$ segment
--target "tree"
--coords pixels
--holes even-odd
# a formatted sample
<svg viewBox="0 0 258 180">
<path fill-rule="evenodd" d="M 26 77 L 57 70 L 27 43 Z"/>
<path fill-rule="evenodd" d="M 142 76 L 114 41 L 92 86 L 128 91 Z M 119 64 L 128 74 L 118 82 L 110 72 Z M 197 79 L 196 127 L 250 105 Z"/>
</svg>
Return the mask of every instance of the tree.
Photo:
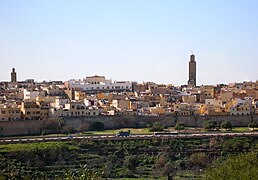
<svg viewBox="0 0 258 180">
<path fill-rule="evenodd" d="M 195 167 L 200 168 L 206 167 L 209 161 L 209 160 L 208 156 L 204 153 L 195 153 L 191 155 L 189 159 L 190 164 Z"/>
<path fill-rule="evenodd" d="M 92 170 L 84 168 L 83 168 L 79 171 L 75 171 L 69 170 L 69 171 L 65 173 L 64 178 L 66 180 L 92 180 L 92 179 L 96 180 L 100 180 L 101 178 L 100 174 L 97 172 L 95 172 Z"/>
<path fill-rule="evenodd" d="M 157 158 L 155 168 L 154 170 L 157 172 L 161 173 L 163 176 L 167 176 L 167 178 L 168 180 L 172 180 L 172 178 L 171 174 L 175 172 L 175 169 L 173 165 L 169 160 L 168 154 L 161 154 L 158 156 L 158 160 Z"/>
<path fill-rule="evenodd" d="M 61 118 L 59 119 L 48 119 L 46 122 L 45 126 L 43 130 L 45 130 L 46 133 L 60 133 L 62 129 L 63 129 L 65 125 L 65 121 Z"/>
<path fill-rule="evenodd" d="M 154 122 L 156 123 L 153 123 L 149 130 L 150 132 L 159 131 L 163 131 L 165 127 L 159 122 Z"/>
<path fill-rule="evenodd" d="M 93 130 L 96 131 L 103 131 L 104 129 L 104 124 L 101 122 L 95 122 L 92 127 Z"/>
<path fill-rule="evenodd" d="M 138 160 L 136 156 L 126 156 L 123 163 L 124 165 L 124 167 L 133 172 L 135 172 L 136 168 L 138 165 Z"/>
<path fill-rule="evenodd" d="M 211 120 L 203 122 L 203 124 L 202 124 L 205 129 L 210 131 L 211 130 L 216 130 L 214 129 L 218 130 L 219 127 L 216 121 L 212 121 Z"/>
<path fill-rule="evenodd" d="M 240 179 L 258 179 L 258 153 L 254 151 L 242 154 L 236 156 L 232 156 L 228 158 L 223 162 L 218 161 L 205 172 L 205 175 L 203 179 L 209 180 L 218 179 L 225 179 L 229 180 Z"/>
<path fill-rule="evenodd" d="M 226 121 L 221 123 L 221 128 L 223 128 L 228 131 L 230 130 L 231 132 L 232 128 L 232 124 L 230 122 Z"/>
<path fill-rule="evenodd" d="M 65 126 L 66 124 L 65 120 L 63 118 L 59 118 L 58 121 L 58 128 L 59 134 Z"/>
<path fill-rule="evenodd" d="M 172 176 L 171 175 L 174 171 L 174 167 L 172 163 L 171 162 L 167 162 L 164 167 L 163 169 L 163 173 L 162 171 L 163 175 L 167 176 L 167 180 L 172 180 Z"/>
<path fill-rule="evenodd" d="M 254 132 L 254 128 L 258 128 L 258 122 L 257 121 L 253 121 L 249 123 L 248 126 L 248 127 L 253 129 Z"/>
<path fill-rule="evenodd" d="M 0 136 L 3 135 L 1 134 L 4 129 L 3 127 L 0 127 Z"/>
<path fill-rule="evenodd" d="M 81 124 L 79 128 L 79 132 L 84 132 L 88 129 L 88 125 L 84 124 Z"/>
<path fill-rule="evenodd" d="M 185 129 L 185 128 L 183 123 L 177 122 L 175 126 L 175 130 L 180 130 L 178 131 L 183 130 Z"/>
<path fill-rule="evenodd" d="M 248 138 L 244 137 L 240 137 L 238 138 L 234 137 L 232 138 L 227 140 L 222 143 L 222 148 L 221 150 L 225 152 L 232 153 L 247 151 L 251 148 L 250 141 L 249 142 Z"/>
<path fill-rule="evenodd" d="M 175 124 L 177 123 L 178 119 L 179 116 L 177 111 L 172 115 L 174 116 Z"/>
</svg>

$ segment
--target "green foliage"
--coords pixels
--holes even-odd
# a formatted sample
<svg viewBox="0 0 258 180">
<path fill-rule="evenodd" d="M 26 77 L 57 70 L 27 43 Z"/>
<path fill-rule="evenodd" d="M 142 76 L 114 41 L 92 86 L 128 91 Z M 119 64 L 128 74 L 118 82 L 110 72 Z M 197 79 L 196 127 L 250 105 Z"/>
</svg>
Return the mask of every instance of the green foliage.
<svg viewBox="0 0 258 180">
<path fill-rule="evenodd" d="M 0 173 L 5 179 L 70 179 L 83 179 L 83 177 L 93 177 L 89 174 L 96 174 L 95 179 L 99 178 L 106 179 L 137 178 L 148 179 L 165 177 L 170 178 L 183 171 L 188 171 L 193 174 L 200 168 L 204 170 L 210 164 L 212 160 L 221 157 L 225 157 L 239 151 L 248 151 L 253 147 L 257 146 L 258 140 L 251 137 L 243 138 L 220 138 L 215 140 L 211 143 L 211 139 L 163 139 L 129 140 L 76 140 L 60 142 L 25 143 L 4 145 L 0 145 Z"/>
<path fill-rule="evenodd" d="M 211 130 L 218 130 L 219 128 L 219 124 L 215 121 L 207 120 L 209 121 L 204 121 L 203 124 L 202 124 L 205 129 L 210 131 Z"/>
<path fill-rule="evenodd" d="M 196 167 L 197 168 L 202 168 L 207 166 L 209 162 L 209 160 L 208 156 L 204 153 L 195 153 L 191 155 L 189 159 L 190 162 L 192 166 Z"/>
<path fill-rule="evenodd" d="M 221 128 L 223 128 L 228 131 L 230 130 L 231 132 L 232 128 L 232 124 L 230 122 L 226 121 L 221 123 Z"/>
<path fill-rule="evenodd" d="M 229 139 L 224 142 L 222 146 L 222 151 L 227 152 L 234 153 L 241 152 L 249 150 L 251 146 L 250 141 L 248 138 L 231 138 L 233 139 Z"/>
<path fill-rule="evenodd" d="M 185 128 L 184 124 L 182 123 L 177 122 L 175 126 L 175 130 L 184 130 Z"/>
<path fill-rule="evenodd" d="M 96 122 L 92 125 L 92 129 L 95 131 L 103 131 L 104 129 L 104 124 L 101 122 Z"/>
<path fill-rule="evenodd" d="M 100 174 L 89 169 L 82 168 L 81 170 L 77 171 L 71 171 L 71 170 L 65 173 L 64 178 L 62 179 L 69 180 L 99 180 L 101 179 L 101 175 Z"/>
<path fill-rule="evenodd" d="M 126 168 L 129 169 L 129 170 L 134 172 L 139 163 L 136 157 L 137 156 L 126 156 L 124 162 L 123 163 Z"/>
<path fill-rule="evenodd" d="M 249 123 L 248 126 L 249 128 L 253 128 L 254 131 L 254 128 L 258 128 L 258 122 L 257 121 L 253 121 Z"/>
<path fill-rule="evenodd" d="M 239 179 L 243 180 L 247 179 L 254 180 L 258 179 L 258 153 L 254 151 L 252 152 L 251 152 L 227 158 L 226 161 L 222 162 L 218 162 L 207 170 L 205 174 L 205 180 L 225 180 L 223 179 L 232 180 Z"/>
<path fill-rule="evenodd" d="M 159 122 L 156 122 L 152 124 L 149 130 L 151 132 L 159 131 L 163 131 L 165 127 Z"/>
<path fill-rule="evenodd" d="M 0 152 L 17 152 L 30 151 L 34 152 L 33 151 L 41 149 L 41 150 L 58 149 L 72 149 L 77 148 L 74 145 L 68 144 L 65 142 L 39 142 L 37 143 L 16 144 L 12 144 L 0 145 Z"/>
<path fill-rule="evenodd" d="M 162 153 L 158 156 L 155 167 L 154 172 L 157 173 L 161 174 L 163 176 L 167 176 L 168 180 L 169 179 L 171 178 L 171 174 L 175 172 L 175 165 L 171 162 L 168 154 L 166 153 Z"/>
<path fill-rule="evenodd" d="M 62 131 L 66 124 L 64 119 L 60 118 L 56 119 L 48 119 L 46 122 L 45 126 L 43 127 L 43 131 L 46 133 L 58 133 L 62 132 Z"/>
</svg>

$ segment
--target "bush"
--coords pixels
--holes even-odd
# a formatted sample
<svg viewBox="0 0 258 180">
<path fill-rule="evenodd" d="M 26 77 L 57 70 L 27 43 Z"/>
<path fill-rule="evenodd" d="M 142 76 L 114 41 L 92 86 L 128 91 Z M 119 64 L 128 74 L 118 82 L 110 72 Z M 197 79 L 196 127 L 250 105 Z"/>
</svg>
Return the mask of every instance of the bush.
<svg viewBox="0 0 258 180">
<path fill-rule="evenodd" d="M 101 122 L 95 122 L 92 127 L 93 130 L 96 131 L 100 131 L 104 130 L 104 124 Z"/>
<path fill-rule="evenodd" d="M 221 128 L 223 128 L 228 131 L 228 130 L 232 130 L 232 124 L 230 122 L 226 121 L 221 123 Z"/>
<path fill-rule="evenodd" d="M 225 161 L 221 163 L 217 163 L 206 171 L 204 179 L 208 180 L 219 179 L 226 179 L 230 180 L 239 179 L 258 179 L 258 156 L 257 152 L 253 151 L 255 152 L 251 152 L 235 156 L 230 157 Z"/>
<path fill-rule="evenodd" d="M 209 162 L 209 160 L 208 156 L 204 153 L 195 153 L 191 155 L 189 159 L 189 161 L 192 166 L 201 168 L 206 167 Z"/>
<path fill-rule="evenodd" d="M 211 120 L 203 122 L 203 124 L 202 124 L 205 129 L 210 131 L 211 130 L 218 130 L 219 128 L 219 126 L 217 122 L 216 121 L 212 121 Z"/>
<path fill-rule="evenodd" d="M 253 121 L 249 123 L 248 126 L 248 127 L 253 129 L 254 131 L 254 128 L 258 128 L 258 122 L 254 121 Z"/>
<path fill-rule="evenodd" d="M 159 122 L 154 122 L 156 123 L 153 123 L 149 130 L 150 132 L 159 131 L 163 131 L 165 127 Z"/>
<path fill-rule="evenodd" d="M 177 122 L 175 126 L 175 130 L 184 130 L 185 128 L 183 123 L 181 123 Z"/>
</svg>

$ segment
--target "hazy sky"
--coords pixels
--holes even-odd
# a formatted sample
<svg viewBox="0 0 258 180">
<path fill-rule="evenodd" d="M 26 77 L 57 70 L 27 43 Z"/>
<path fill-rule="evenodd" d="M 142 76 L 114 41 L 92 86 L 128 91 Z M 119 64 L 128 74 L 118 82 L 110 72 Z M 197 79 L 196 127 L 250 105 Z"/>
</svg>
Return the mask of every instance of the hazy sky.
<svg viewBox="0 0 258 180">
<path fill-rule="evenodd" d="M 192 51 L 196 55 L 197 67 L 197 85 L 258 80 L 258 0 L 252 0 L 68 0 L 0 0 L 0 60 L 1 64 L 0 81 L 10 80 L 11 67 L 15 67 L 18 74 L 18 80 L 33 78 L 38 81 L 45 80 L 65 80 L 94 75 L 103 75 L 114 80 L 128 80 L 140 82 L 152 81 L 159 83 L 186 84 L 188 77 L 188 65 L 189 57 Z"/>
</svg>

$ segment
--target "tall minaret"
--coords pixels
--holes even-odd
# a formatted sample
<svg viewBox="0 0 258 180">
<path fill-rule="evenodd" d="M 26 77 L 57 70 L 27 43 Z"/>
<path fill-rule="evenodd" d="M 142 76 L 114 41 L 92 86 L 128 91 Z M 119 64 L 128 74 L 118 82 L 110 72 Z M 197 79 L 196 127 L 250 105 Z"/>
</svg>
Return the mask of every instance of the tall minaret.
<svg viewBox="0 0 258 180">
<path fill-rule="evenodd" d="M 195 87 L 196 85 L 196 66 L 195 55 L 193 54 L 191 55 L 190 55 L 189 70 L 189 75 L 188 86 L 190 86 Z"/>
<path fill-rule="evenodd" d="M 11 77 L 11 82 L 17 82 L 17 75 L 15 71 L 15 68 L 12 68 Z"/>
</svg>

